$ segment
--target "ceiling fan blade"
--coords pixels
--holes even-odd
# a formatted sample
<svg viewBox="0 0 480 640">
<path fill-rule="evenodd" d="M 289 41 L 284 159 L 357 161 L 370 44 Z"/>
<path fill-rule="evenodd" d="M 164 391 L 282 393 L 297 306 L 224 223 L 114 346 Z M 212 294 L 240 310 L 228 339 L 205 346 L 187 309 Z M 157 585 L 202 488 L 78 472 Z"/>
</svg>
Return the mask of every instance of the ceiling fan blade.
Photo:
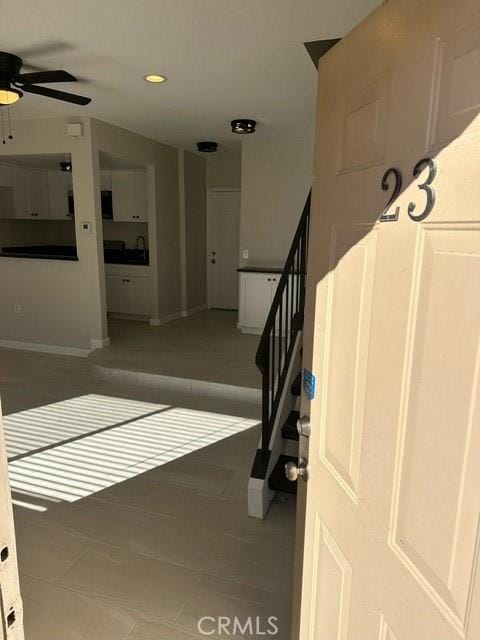
<svg viewBox="0 0 480 640">
<path fill-rule="evenodd" d="M 52 89 L 35 85 L 25 85 L 21 87 L 22 91 L 35 94 L 71 103 L 84 106 L 91 102 L 91 98 Z"/>
<path fill-rule="evenodd" d="M 26 84 L 66 82 L 74 82 L 78 79 L 68 72 L 61 70 L 54 70 L 52 71 L 42 71 L 30 73 L 24 73 L 18 74 L 12 79 L 16 82 Z"/>
</svg>

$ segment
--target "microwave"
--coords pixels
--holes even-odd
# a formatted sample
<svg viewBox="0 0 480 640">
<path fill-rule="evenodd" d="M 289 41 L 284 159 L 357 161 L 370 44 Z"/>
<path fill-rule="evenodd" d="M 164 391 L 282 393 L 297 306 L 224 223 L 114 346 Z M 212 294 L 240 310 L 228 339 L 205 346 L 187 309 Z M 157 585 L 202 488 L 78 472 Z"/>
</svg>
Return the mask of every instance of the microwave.
<svg viewBox="0 0 480 640">
<path fill-rule="evenodd" d="M 101 207 L 102 219 L 111 220 L 113 219 L 113 207 L 112 190 L 101 190 Z M 70 190 L 68 193 L 68 213 L 70 217 L 74 218 L 75 214 L 74 198 L 73 191 Z"/>
</svg>

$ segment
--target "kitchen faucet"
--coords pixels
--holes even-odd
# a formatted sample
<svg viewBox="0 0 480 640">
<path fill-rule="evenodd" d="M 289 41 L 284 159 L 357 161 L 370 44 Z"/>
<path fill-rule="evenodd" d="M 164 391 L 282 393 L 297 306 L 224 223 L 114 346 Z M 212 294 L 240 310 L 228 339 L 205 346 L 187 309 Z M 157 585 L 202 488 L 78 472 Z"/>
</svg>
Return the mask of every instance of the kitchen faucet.
<svg viewBox="0 0 480 640">
<path fill-rule="evenodd" d="M 146 238 L 141 235 L 139 235 L 136 240 L 135 247 L 135 249 L 139 250 L 140 248 L 140 240 L 142 241 L 143 245 L 143 258 L 146 263 L 147 255 L 146 240 L 144 239 Z"/>
</svg>

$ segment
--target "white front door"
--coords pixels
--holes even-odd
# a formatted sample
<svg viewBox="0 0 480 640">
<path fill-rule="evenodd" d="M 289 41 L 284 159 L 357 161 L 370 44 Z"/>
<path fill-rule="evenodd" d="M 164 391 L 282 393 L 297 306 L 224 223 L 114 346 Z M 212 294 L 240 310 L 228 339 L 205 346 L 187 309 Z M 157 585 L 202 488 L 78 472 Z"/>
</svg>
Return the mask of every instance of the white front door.
<svg viewBox="0 0 480 640">
<path fill-rule="evenodd" d="M 23 617 L 23 611 L 19 583 L 16 548 L 15 536 L 7 459 L 0 405 L 0 610 L 1 621 L 0 630 L 0 640 L 24 640 Z"/>
<path fill-rule="evenodd" d="M 311 416 L 311 437 L 301 437 L 300 449 L 309 466 L 309 480 L 299 482 L 299 533 L 298 572 L 303 564 L 302 589 L 297 591 L 293 638 L 304 640 L 478 640 L 480 636 L 480 155 L 480 8 L 478 0 L 389 0 L 320 61 L 315 174 L 309 254 L 304 366 L 316 376 L 316 391 L 313 400 L 302 399 L 302 412 Z M 390 167 L 402 173 L 404 186 L 382 218 L 382 211 L 394 188 L 395 171 L 381 180 Z"/>
<path fill-rule="evenodd" d="M 239 243 L 240 190 L 210 190 L 208 194 L 207 211 L 207 263 L 208 285 L 208 308 L 227 309 L 238 309 L 238 276 L 237 272 Z"/>
</svg>

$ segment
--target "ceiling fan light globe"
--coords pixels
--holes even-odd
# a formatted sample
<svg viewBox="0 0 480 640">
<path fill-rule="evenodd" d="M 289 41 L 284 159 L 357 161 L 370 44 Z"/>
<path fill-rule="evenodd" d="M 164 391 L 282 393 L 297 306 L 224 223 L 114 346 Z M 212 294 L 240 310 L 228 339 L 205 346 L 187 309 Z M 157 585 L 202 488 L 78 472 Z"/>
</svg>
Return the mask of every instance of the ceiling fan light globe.
<svg viewBox="0 0 480 640">
<path fill-rule="evenodd" d="M 22 92 L 16 89 L 9 88 L 9 89 L 2 88 L 0 91 L 0 106 L 8 106 L 13 104 L 19 100 L 23 96 Z"/>
</svg>

